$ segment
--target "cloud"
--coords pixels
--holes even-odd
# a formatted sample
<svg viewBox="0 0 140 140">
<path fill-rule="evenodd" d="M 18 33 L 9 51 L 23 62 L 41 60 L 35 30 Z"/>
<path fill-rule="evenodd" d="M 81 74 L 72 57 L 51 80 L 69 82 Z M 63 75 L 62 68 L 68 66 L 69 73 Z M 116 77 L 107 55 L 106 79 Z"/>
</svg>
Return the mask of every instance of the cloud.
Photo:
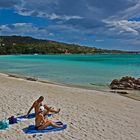
<svg viewBox="0 0 140 140">
<path fill-rule="evenodd" d="M 113 35 L 115 37 L 120 38 L 118 37 L 122 38 L 126 38 L 124 39 L 131 38 L 135 38 L 139 37 L 140 22 L 130 21 L 125 20 L 122 20 L 118 21 L 105 21 L 106 25 L 106 29 L 108 29 L 104 32 L 109 36 Z"/>
<path fill-rule="evenodd" d="M 54 21 L 64 26 L 72 26 L 77 29 L 82 30 L 86 34 L 92 35 L 93 34 L 101 36 L 104 35 L 108 37 L 115 37 L 116 35 L 117 39 L 120 35 L 120 38 L 125 37 L 131 38 L 132 37 L 136 37 L 139 35 L 139 31 L 135 28 L 133 24 L 138 24 L 136 23 L 127 21 L 129 17 L 131 17 L 135 16 L 139 14 L 140 5 L 140 1 L 138 0 L 116 0 L 115 2 L 111 0 L 81 0 L 77 1 L 73 0 L 70 1 L 66 0 L 52 0 L 54 1 L 49 0 L 43 1 L 45 0 L 40 0 L 39 2 L 36 0 L 30 0 L 28 1 L 22 1 L 22 4 L 18 4 L 15 7 L 18 13 L 25 16 L 36 16 L 46 18 Z"/>
<path fill-rule="evenodd" d="M 103 42 L 105 40 L 101 39 L 97 39 L 97 40 L 94 41 L 96 42 Z"/>
<path fill-rule="evenodd" d="M 72 19 L 82 19 L 82 17 L 78 16 L 67 16 L 65 15 L 61 16 L 57 15 L 54 13 L 50 14 L 52 15 L 47 15 L 45 16 L 53 20 L 55 19 L 66 20 L 66 21 Z"/>
<path fill-rule="evenodd" d="M 19 35 L 30 35 L 36 37 L 47 39 L 49 38 L 52 39 L 50 38 L 57 40 L 61 39 L 61 40 L 65 38 L 61 36 L 64 36 L 66 33 L 70 38 L 70 36 L 77 37 L 75 36 L 80 36 L 79 31 L 72 27 L 63 25 L 50 25 L 46 27 L 39 27 L 31 23 L 14 23 L 16 24 L 12 24 L 0 25 L 0 30 L 2 35 L 14 35 L 12 34 Z"/>
<path fill-rule="evenodd" d="M 26 34 L 36 37 L 40 37 L 44 35 L 47 36 L 49 36 L 50 32 L 46 31 L 48 30 L 44 28 L 40 28 L 35 26 L 31 23 L 14 23 L 16 24 L 11 24 L 1 25 L 0 28 L 2 34 L 5 35 L 14 35 L 12 34 L 19 35 L 28 35 Z"/>
<path fill-rule="evenodd" d="M 79 1 L 71 0 L 15 0 L 0 0 L 0 8 L 13 8 L 18 15 L 27 16 L 33 16 L 42 18 L 45 20 L 53 21 L 53 25 L 50 25 L 46 27 L 39 27 L 32 25 L 34 24 L 29 24 L 25 23 L 22 27 L 20 24 L 15 25 L 13 24 L 10 28 L 9 25 L 3 25 L 3 30 L 13 32 L 21 32 L 30 34 L 30 33 L 34 34 L 38 32 L 44 35 L 41 36 L 48 36 L 49 34 L 53 37 L 62 38 L 66 40 L 75 40 L 82 41 L 83 38 L 87 38 L 87 40 L 91 37 L 96 37 L 100 40 L 108 38 L 117 39 L 128 40 L 132 39 L 135 40 L 139 40 L 140 32 L 140 21 L 130 21 L 127 19 L 134 18 L 140 16 L 140 0 L 114 0 L 116 1 L 110 0 L 77 0 Z M 64 37 L 66 34 L 68 38 Z M 76 37 L 76 35 L 79 36 L 80 37 Z M 9 30 L 12 29 L 13 31 Z"/>
<path fill-rule="evenodd" d="M 29 3 L 26 3 L 24 0 L 21 5 L 16 5 L 15 8 L 18 14 L 26 16 L 35 16 L 40 17 L 47 18 L 51 20 L 67 20 L 65 21 L 72 19 L 82 19 L 83 17 L 73 14 L 68 15 L 64 14 L 66 13 L 60 14 L 55 11 L 54 10 L 54 13 L 52 9 L 56 9 L 53 7 L 57 7 L 55 6 L 58 5 L 57 0 L 52 1 L 52 2 L 48 0 L 49 1 L 43 1 L 41 0 L 38 4 L 38 1 L 35 1 L 29 0 L 33 2 Z"/>
<path fill-rule="evenodd" d="M 127 0 L 129 1 L 125 4 L 129 5 L 126 9 L 126 6 L 124 9 L 120 10 L 118 15 L 114 15 L 108 18 L 111 20 L 116 19 L 120 20 L 125 19 L 136 17 L 140 15 L 139 13 L 140 5 L 140 0 Z M 122 4 L 123 6 L 123 3 Z"/>
<path fill-rule="evenodd" d="M 26 32 L 36 32 L 37 28 L 35 27 L 30 23 L 17 23 L 13 24 L 1 25 L 0 28 L 2 32 L 13 32 L 17 33 Z"/>
<path fill-rule="evenodd" d="M 20 12 L 22 14 L 27 14 L 27 11 L 31 14 L 29 15 L 35 14 L 33 15 L 44 17 L 46 16 L 48 18 L 49 16 L 47 15 L 56 15 L 59 17 L 67 16 L 68 17 L 72 17 L 77 16 L 75 17 L 80 17 L 88 19 L 98 20 L 110 18 L 115 19 L 125 19 L 131 16 L 137 16 L 135 15 L 139 14 L 140 2 L 139 0 L 118 0 L 114 1 L 110 0 L 77 0 L 79 1 L 71 0 L 72 1 L 66 0 L 52 0 L 54 1 L 48 0 L 39 0 L 41 1 L 33 0 L 22 0 L 22 4 L 18 5 L 16 7 L 19 13 Z M 59 18 L 63 20 L 65 18 Z M 34 11 L 34 13 L 32 12 L 29 11 Z"/>
<path fill-rule="evenodd" d="M 12 8 L 17 5 L 21 4 L 21 1 L 19 0 L 0 0 L 0 8 Z"/>
</svg>

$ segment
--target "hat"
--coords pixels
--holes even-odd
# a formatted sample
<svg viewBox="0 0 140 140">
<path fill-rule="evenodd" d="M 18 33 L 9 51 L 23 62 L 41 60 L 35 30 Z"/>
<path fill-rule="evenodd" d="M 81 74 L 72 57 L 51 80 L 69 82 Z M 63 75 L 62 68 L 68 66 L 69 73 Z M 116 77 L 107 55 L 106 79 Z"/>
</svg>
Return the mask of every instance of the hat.
<svg viewBox="0 0 140 140">
<path fill-rule="evenodd" d="M 40 111 L 44 111 L 44 106 L 40 106 L 39 109 Z"/>
</svg>

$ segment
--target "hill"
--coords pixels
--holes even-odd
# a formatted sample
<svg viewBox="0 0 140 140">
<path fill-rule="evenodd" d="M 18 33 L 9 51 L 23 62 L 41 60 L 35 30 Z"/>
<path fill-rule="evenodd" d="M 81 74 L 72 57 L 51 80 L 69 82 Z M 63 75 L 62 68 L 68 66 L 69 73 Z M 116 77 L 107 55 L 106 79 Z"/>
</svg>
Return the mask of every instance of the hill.
<svg viewBox="0 0 140 140">
<path fill-rule="evenodd" d="M 37 39 L 31 37 L 15 36 L 0 36 L 0 53 L 1 55 L 6 54 L 36 54 L 34 53 L 43 54 L 83 54 L 81 53 L 86 54 L 103 53 L 125 53 L 127 52 L 116 50 L 108 50 L 98 49 L 94 47 L 81 46 L 79 45 L 74 44 L 70 44 L 59 42 L 49 40 Z"/>
</svg>

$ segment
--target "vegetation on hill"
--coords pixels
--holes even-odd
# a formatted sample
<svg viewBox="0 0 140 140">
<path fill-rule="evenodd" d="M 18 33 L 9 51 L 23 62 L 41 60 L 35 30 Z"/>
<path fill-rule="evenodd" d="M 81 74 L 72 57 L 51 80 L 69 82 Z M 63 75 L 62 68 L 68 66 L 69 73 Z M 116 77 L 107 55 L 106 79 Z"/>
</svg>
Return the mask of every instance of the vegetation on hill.
<svg viewBox="0 0 140 140">
<path fill-rule="evenodd" d="M 35 53 L 40 54 L 70 54 L 81 54 L 81 53 L 85 54 L 104 53 L 124 53 L 123 51 L 115 50 L 108 50 L 98 49 L 94 47 L 80 46 L 81 45 L 71 44 L 64 43 L 48 40 L 36 39 L 31 37 L 13 36 L 0 36 L 0 54 L 35 54 Z"/>
</svg>

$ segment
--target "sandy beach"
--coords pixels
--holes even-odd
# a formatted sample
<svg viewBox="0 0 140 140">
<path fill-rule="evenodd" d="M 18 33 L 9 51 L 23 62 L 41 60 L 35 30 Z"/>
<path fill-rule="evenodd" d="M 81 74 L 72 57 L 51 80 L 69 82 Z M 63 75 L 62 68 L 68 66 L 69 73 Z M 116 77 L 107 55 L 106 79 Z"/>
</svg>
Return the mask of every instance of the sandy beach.
<svg viewBox="0 0 140 140">
<path fill-rule="evenodd" d="M 43 140 L 140 140 L 140 101 L 138 101 L 112 93 L 78 88 L 74 87 L 69 87 L 47 83 L 40 83 L 42 82 L 24 80 L 19 78 L 8 77 L 8 76 L 4 74 L 0 74 L 0 120 L 4 119 L 4 116 L 9 117 L 12 115 L 25 115 L 35 99 L 36 100 L 42 94 L 45 98 L 44 104 L 46 102 L 49 106 L 53 106 L 55 108 L 61 108 L 60 114 L 55 114 L 53 119 L 55 120 L 57 119 L 68 124 L 68 128 L 62 131 L 57 132 L 53 133 L 44 133 L 40 135 L 38 134 L 33 137 L 33 135 L 28 135 L 23 132 L 23 129 L 28 127 L 29 124 L 34 124 L 34 119 L 18 123 L 13 125 L 6 130 L 0 132 L 0 140 L 27 140 L 31 139 L 36 140 L 40 139 Z"/>
</svg>

